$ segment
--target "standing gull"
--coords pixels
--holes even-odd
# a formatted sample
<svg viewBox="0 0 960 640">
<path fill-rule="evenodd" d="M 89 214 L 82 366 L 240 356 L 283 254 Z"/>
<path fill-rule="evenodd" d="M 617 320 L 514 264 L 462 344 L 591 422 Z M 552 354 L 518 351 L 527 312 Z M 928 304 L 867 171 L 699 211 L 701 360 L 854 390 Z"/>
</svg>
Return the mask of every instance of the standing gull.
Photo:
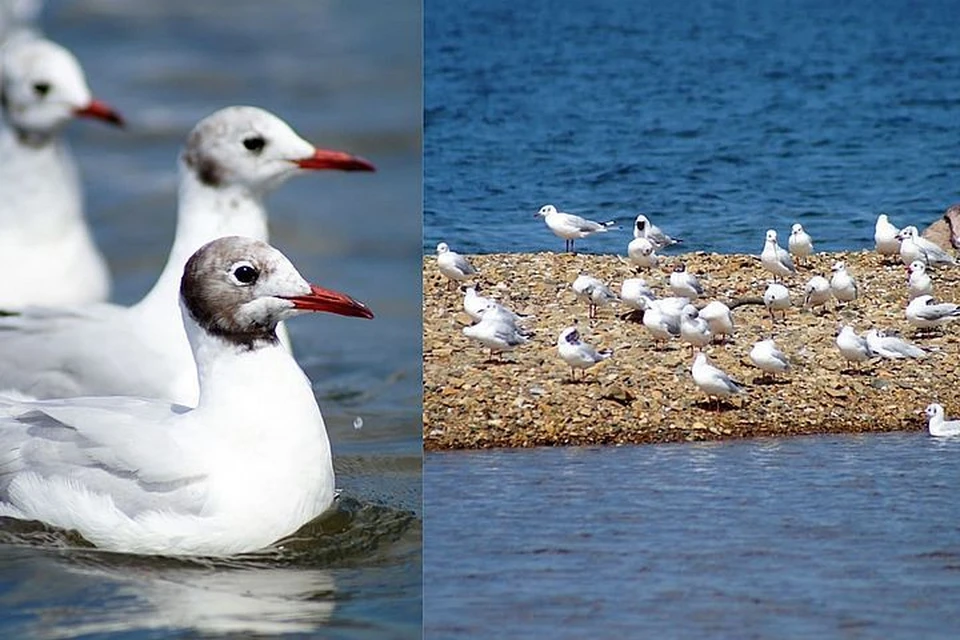
<svg viewBox="0 0 960 640">
<path fill-rule="evenodd" d="M 610 290 L 608 286 L 598 279 L 592 276 L 582 274 L 577 277 L 572 285 L 574 291 L 578 298 L 584 301 L 588 304 L 588 317 L 593 320 L 596 316 L 597 307 L 606 306 L 614 302 L 618 301 L 618 297 Z"/>
<path fill-rule="evenodd" d="M 806 284 L 804 290 L 804 301 L 803 306 L 806 308 L 816 309 L 818 307 L 824 307 L 831 298 L 832 294 L 829 281 L 821 275 L 815 275 Z"/>
<path fill-rule="evenodd" d="M 628 306 L 632 309 L 641 311 L 645 309 L 645 305 L 641 298 L 645 298 L 650 301 L 655 298 L 654 293 L 643 278 L 627 278 L 622 283 L 620 293 L 620 298 L 624 305 Z"/>
<path fill-rule="evenodd" d="M 502 352 L 510 351 L 528 342 L 528 338 L 512 320 L 507 315 L 496 313 L 486 313 L 478 323 L 463 328 L 462 333 L 469 338 L 476 341 L 491 350 L 491 356 L 495 356 L 502 361 Z"/>
<path fill-rule="evenodd" d="M 663 232 L 660 228 L 655 225 L 643 214 L 639 214 L 636 219 L 634 227 L 634 238 L 644 238 L 654 245 L 654 249 L 662 249 L 672 245 L 681 243 L 683 241 L 671 237 Z"/>
<path fill-rule="evenodd" d="M 576 380 L 576 370 L 585 370 L 612 356 L 613 352 L 609 350 L 598 351 L 591 345 L 582 341 L 577 326 L 571 326 L 564 329 L 560 334 L 557 341 L 557 346 L 560 357 L 571 367 L 571 378 Z"/>
<path fill-rule="evenodd" d="M 788 372 L 791 368 L 788 357 L 777 347 L 773 339 L 767 339 L 755 343 L 750 352 L 749 357 L 752 363 L 763 371 L 768 374 L 774 375 Z"/>
<path fill-rule="evenodd" d="M 848 361 L 856 364 L 858 369 L 861 362 L 864 362 L 876 356 L 869 346 L 868 342 L 864 337 L 857 335 L 852 326 L 846 325 L 841 327 L 836 339 L 836 344 L 842 356 Z"/>
<path fill-rule="evenodd" d="M 633 239 L 628 245 L 627 251 L 630 262 L 638 268 L 652 268 L 656 267 L 659 261 L 659 257 L 656 253 L 656 246 L 644 237 L 639 237 Z"/>
<path fill-rule="evenodd" d="M 717 399 L 717 411 L 720 406 L 720 398 L 737 394 L 746 393 L 742 386 L 721 370 L 710 363 L 705 353 L 697 352 L 691 370 L 694 381 L 698 388 L 710 397 Z"/>
<path fill-rule="evenodd" d="M 932 295 L 922 295 L 911 300 L 906 309 L 905 314 L 908 322 L 922 331 L 935 328 L 956 320 L 960 320 L 960 306 L 953 303 L 939 303 Z"/>
<path fill-rule="evenodd" d="M 788 252 L 778 245 L 776 230 L 770 229 L 766 231 L 765 240 L 765 244 L 760 257 L 762 266 L 769 272 L 774 275 L 774 279 L 793 274 L 796 272 L 793 262 Z"/>
<path fill-rule="evenodd" d="M 705 347 L 712 341 L 713 337 L 709 324 L 703 319 L 699 317 L 697 309 L 692 304 L 686 306 L 683 310 L 680 317 L 680 336 L 682 340 L 690 344 L 692 351 Z"/>
<path fill-rule="evenodd" d="M 535 216 L 543 217 L 550 230 L 557 236 L 565 240 L 565 251 L 574 252 L 574 241 L 581 238 L 585 238 L 596 233 L 606 232 L 609 228 L 614 226 L 615 222 L 611 221 L 600 223 L 575 215 L 558 211 L 554 205 L 544 205 Z"/>
<path fill-rule="evenodd" d="M 843 261 L 836 261 L 831 269 L 832 273 L 830 281 L 830 289 L 835 298 L 840 302 L 852 302 L 858 298 L 858 287 L 853 277 L 849 274 Z"/>
<path fill-rule="evenodd" d="M 931 277 L 926 273 L 926 267 L 923 261 L 919 260 L 915 260 L 907 267 L 908 275 L 907 285 L 908 293 L 908 299 L 912 300 L 917 297 L 923 295 L 933 295 L 933 289 Z"/>
<path fill-rule="evenodd" d="M 784 321 L 786 318 L 786 311 L 791 307 L 791 302 L 788 289 L 784 285 L 774 282 L 768 284 L 763 296 L 763 301 L 765 306 L 770 314 L 772 322 L 776 322 L 775 311 L 782 311 Z"/>
<path fill-rule="evenodd" d="M 458 283 L 467 280 L 473 275 L 477 275 L 477 271 L 473 267 L 466 258 L 455 252 L 450 250 L 446 242 L 441 242 L 436 246 L 437 258 L 437 265 L 440 272 L 449 279 L 449 281 L 455 289 Z"/>
<path fill-rule="evenodd" d="M 803 263 L 805 259 L 813 253 L 813 244 L 811 236 L 805 231 L 800 223 L 795 223 L 792 227 L 788 242 L 789 253 L 797 258 L 799 263 Z"/>
<path fill-rule="evenodd" d="M 674 268 L 669 277 L 669 287 L 674 296 L 681 297 L 685 297 L 695 301 L 704 291 L 702 286 L 696 276 L 686 270 L 686 263 L 680 262 Z"/>
<path fill-rule="evenodd" d="M 707 322 L 714 337 L 720 341 L 725 337 L 732 335 L 734 330 L 733 314 L 730 308 L 722 302 L 715 300 L 709 303 L 699 311 L 699 317 Z"/>
<path fill-rule="evenodd" d="M 950 254 L 934 243 L 920 236 L 916 226 L 907 226 L 898 234 L 901 240 L 900 255 L 902 261 L 906 266 L 919 259 L 929 266 L 955 265 L 956 261 Z"/>
<path fill-rule="evenodd" d="M 889 222 L 887 214 L 880 213 L 876 221 L 874 238 L 876 251 L 880 254 L 886 256 L 895 256 L 899 254 L 900 250 L 900 241 L 899 237 L 900 229 Z"/>
</svg>

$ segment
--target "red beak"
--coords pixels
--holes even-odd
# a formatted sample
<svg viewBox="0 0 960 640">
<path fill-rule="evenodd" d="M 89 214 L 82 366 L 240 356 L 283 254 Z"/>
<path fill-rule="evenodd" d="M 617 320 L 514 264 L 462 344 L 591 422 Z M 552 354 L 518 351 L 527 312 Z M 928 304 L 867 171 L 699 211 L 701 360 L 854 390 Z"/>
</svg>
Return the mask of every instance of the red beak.
<svg viewBox="0 0 960 640">
<path fill-rule="evenodd" d="M 100 119 L 116 126 L 123 127 L 124 121 L 120 114 L 107 104 L 98 100 L 92 100 L 86 107 L 75 110 L 75 115 L 82 117 L 88 117 Z"/>
<path fill-rule="evenodd" d="M 311 311 L 328 312 L 346 316 L 372 319 L 374 315 L 367 306 L 347 295 L 339 292 L 319 287 L 311 284 L 311 294 L 286 298 L 293 303 L 295 308 Z"/>
<path fill-rule="evenodd" d="M 305 169 L 320 170 L 333 169 L 345 171 L 368 171 L 372 172 L 376 170 L 372 164 L 361 158 L 343 152 L 320 149 L 316 149 L 314 155 L 294 161 L 299 167 Z"/>
</svg>

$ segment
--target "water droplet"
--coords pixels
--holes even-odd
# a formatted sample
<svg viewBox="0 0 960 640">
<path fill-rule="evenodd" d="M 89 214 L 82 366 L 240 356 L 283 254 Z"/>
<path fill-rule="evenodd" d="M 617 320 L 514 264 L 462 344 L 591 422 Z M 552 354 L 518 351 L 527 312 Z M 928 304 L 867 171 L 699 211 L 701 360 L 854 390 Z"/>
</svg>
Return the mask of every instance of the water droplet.
<svg viewBox="0 0 960 640">
<path fill-rule="evenodd" d="M 363 420 L 362 418 L 358 416 L 353 421 L 353 426 L 356 430 L 360 430 L 362 428 L 363 424 Z"/>
</svg>

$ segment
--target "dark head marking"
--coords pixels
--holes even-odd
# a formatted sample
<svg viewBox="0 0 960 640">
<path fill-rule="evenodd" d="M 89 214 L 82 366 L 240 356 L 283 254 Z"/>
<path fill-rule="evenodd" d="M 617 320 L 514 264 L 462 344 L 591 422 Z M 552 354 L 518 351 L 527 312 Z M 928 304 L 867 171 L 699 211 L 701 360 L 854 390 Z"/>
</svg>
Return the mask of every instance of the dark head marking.
<svg viewBox="0 0 960 640">
<path fill-rule="evenodd" d="M 565 339 L 569 344 L 574 345 L 578 343 L 580 338 L 578 331 L 576 329 L 569 333 L 568 333 Z"/>
<path fill-rule="evenodd" d="M 221 186 L 224 181 L 224 172 L 221 166 L 211 157 L 203 153 L 204 129 L 197 129 L 192 132 L 188 138 L 185 150 L 182 155 L 183 160 L 187 167 L 193 171 L 202 184 L 215 188 Z"/>
<path fill-rule="evenodd" d="M 641 231 L 644 229 L 646 222 L 643 220 L 638 219 L 636 222 L 636 228 Z"/>
</svg>

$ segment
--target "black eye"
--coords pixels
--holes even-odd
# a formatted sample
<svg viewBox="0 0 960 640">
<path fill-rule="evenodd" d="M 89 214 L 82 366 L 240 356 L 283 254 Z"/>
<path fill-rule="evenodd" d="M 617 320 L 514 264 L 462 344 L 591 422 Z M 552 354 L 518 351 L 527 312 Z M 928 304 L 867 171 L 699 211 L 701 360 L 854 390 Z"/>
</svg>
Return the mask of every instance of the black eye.
<svg viewBox="0 0 960 640">
<path fill-rule="evenodd" d="M 266 144 L 265 139 L 261 136 L 254 136 L 243 140 L 243 144 L 245 148 L 257 154 L 258 154 L 262 151 Z"/>
<path fill-rule="evenodd" d="M 250 265 L 245 264 L 239 266 L 234 269 L 233 274 L 235 278 L 240 284 L 247 285 L 253 284 L 257 279 L 259 274 L 257 270 Z"/>
<path fill-rule="evenodd" d="M 41 97 L 45 97 L 49 92 L 51 88 L 50 83 L 46 82 L 38 82 L 33 85 L 33 89 L 37 96 Z"/>
</svg>

